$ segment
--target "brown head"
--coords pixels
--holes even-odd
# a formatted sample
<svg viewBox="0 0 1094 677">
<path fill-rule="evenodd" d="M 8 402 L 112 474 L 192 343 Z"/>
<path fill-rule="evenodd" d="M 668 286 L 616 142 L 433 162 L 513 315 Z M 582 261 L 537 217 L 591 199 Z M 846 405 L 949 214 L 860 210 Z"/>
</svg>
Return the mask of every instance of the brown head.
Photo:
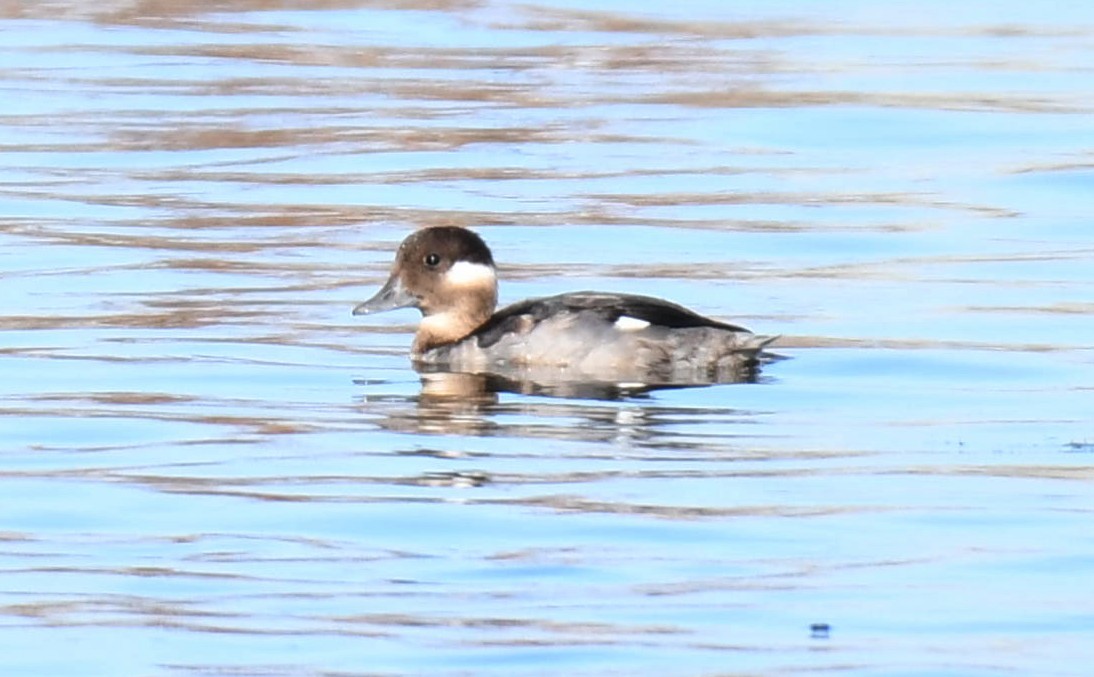
<svg viewBox="0 0 1094 677">
<path fill-rule="evenodd" d="M 490 250 L 478 235 L 466 229 L 452 226 L 441 226 L 420 230 L 406 238 L 400 246 L 389 278 L 375 296 L 354 308 L 353 315 L 366 315 L 406 307 L 418 308 L 423 316 L 412 350 L 412 355 L 417 356 L 432 348 L 457 341 L 470 334 L 493 314 L 497 300 L 497 285 L 495 267 Z"/>
</svg>

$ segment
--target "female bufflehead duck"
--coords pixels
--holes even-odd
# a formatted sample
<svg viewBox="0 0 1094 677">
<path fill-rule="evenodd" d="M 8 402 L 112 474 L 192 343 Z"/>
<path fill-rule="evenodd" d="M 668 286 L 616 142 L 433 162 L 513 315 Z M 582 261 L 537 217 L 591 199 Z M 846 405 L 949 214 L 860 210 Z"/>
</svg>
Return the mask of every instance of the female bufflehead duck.
<svg viewBox="0 0 1094 677">
<path fill-rule="evenodd" d="M 353 315 L 365 315 L 406 307 L 417 307 L 423 315 L 410 353 L 417 366 L 478 373 L 517 368 L 552 368 L 554 374 L 576 379 L 615 380 L 670 383 L 707 383 L 741 379 L 742 371 L 755 372 L 762 348 L 773 339 L 758 337 L 744 328 L 707 318 L 676 304 L 645 296 L 584 291 L 522 301 L 496 311 L 497 279 L 492 253 L 479 235 L 461 227 L 443 226 L 420 230 L 406 238 L 400 246 L 389 279 L 372 298 L 353 308 Z"/>
</svg>

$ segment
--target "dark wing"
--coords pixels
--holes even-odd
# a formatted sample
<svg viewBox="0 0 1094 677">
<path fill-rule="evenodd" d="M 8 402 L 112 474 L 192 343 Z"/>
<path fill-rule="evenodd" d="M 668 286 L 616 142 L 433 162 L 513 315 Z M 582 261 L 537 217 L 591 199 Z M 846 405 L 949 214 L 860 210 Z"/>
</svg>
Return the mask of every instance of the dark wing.
<svg viewBox="0 0 1094 677">
<path fill-rule="evenodd" d="M 744 328 L 710 319 L 681 306 L 657 298 L 637 295 L 590 292 L 575 292 L 549 297 L 530 299 L 513 304 L 500 310 L 474 332 L 481 347 L 485 348 L 497 343 L 507 333 L 525 333 L 544 319 L 564 313 L 592 312 L 609 324 L 614 323 L 621 317 L 629 317 L 669 328 L 710 327 L 730 331 L 749 332 Z"/>
<path fill-rule="evenodd" d="M 684 307 L 658 298 L 637 295 L 591 292 L 576 292 L 548 298 L 543 301 L 555 301 L 567 308 L 575 311 L 584 310 L 593 310 L 610 322 L 614 322 L 623 316 L 630 317 L 669 328 L 709 327 L 733 331 L 747 332 L 744 328 L 708 318 Z"/>
</svg>

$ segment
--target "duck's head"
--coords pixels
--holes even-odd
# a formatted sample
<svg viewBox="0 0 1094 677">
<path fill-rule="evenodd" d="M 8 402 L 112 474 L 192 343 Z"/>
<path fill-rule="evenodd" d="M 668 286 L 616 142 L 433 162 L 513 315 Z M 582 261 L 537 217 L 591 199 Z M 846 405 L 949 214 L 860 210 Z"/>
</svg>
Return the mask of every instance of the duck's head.
<svg viewBox="0 0 1094 677">
<path fill-rule="evenodd" d="M 353 315 L 367 315 L 407 307 L 417 307 L 424 317 L 415 340 L 413 351 L 417 355 L 431 348 L 458 340 L 468 335 L 493 314 L 497 300 L 497 278 L 492 254 L 483 240 L 470 230 L 452 226 L 441 226 L 420 230 L 407 237 L 399 247 L 389 279 L 374 296 L 353 309 Z"/>
</svg>

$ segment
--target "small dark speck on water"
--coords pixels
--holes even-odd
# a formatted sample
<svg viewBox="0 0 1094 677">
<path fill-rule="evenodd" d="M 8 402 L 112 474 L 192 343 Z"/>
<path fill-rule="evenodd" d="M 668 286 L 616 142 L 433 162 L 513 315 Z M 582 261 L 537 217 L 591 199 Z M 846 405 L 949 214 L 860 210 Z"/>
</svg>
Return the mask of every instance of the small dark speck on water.
<svg viewBox="0 0 1094 677">
<path fill-rule="evenodd" d="M 811 638 L 816 639 L 829 639 L 830 627 L 828 623 L 814 623 L 810 625 L 811 634 Z"/>
</svg>

